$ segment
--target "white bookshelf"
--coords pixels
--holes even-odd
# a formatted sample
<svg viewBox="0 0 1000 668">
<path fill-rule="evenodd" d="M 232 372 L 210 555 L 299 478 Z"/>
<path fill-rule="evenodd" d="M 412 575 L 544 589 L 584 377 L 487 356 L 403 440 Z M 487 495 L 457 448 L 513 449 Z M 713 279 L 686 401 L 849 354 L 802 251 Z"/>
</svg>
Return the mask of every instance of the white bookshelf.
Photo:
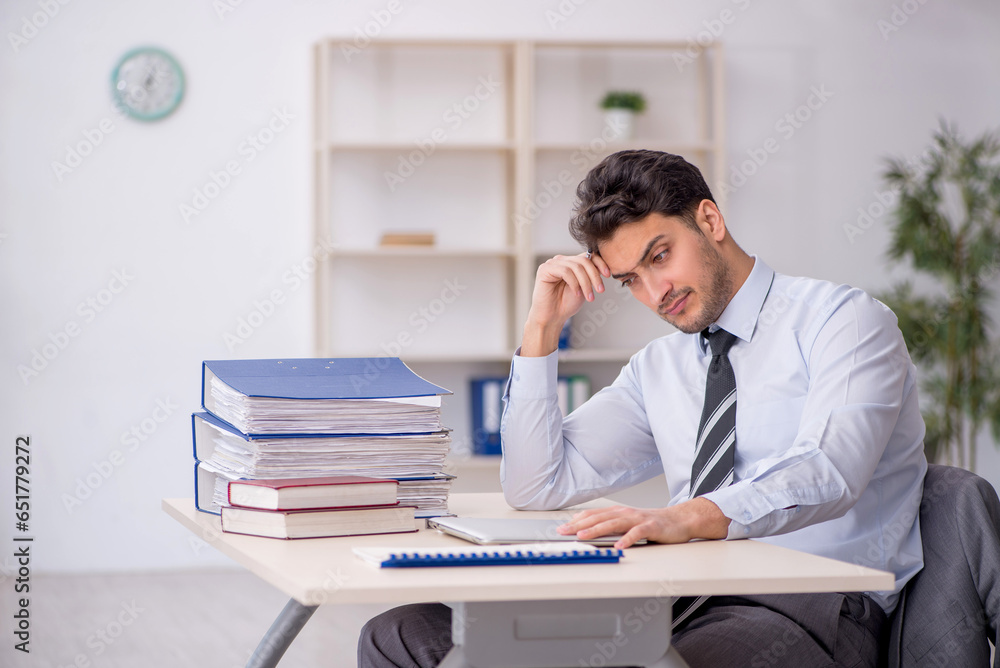
<svg viewBox="0 0 1000 668">
<path fill-rule="evenodd" d="M 723 176 L 724 117 L 722 47 L 708 46 L 694 63 L 679 69 L 673 57 L 687 46 L 675 43 L 544 42 L 512 41 L 374 41 L 362 51 L 340 48 L 353 43 L 330 39 L 315 45 L 315 245 L 327 250 L 316 269 L 315 338 L 317 356 L 395 355 L 456 392 L 444 414 L 460 448 L 469 433 L 468 379 L 478 375 L 505 375 L 528 309 L 535 270 L 548 256 L 580 252 L 566 230 L 578 182 L 603 156 L 630 147 L 677 152 L 701 167 L 718 197 Z M 569 372 L 590 374 L 595 390 L 610 381 L 624 362 L 648 341 L 672 330 L 614 284 L 609 282 L 607 291 L 574 318 L 574 348 L 559 355 Z M 647 97 L 648 110 L 637 118 L 635 139 L 624 141 L 609 137 L 597 102 L 608 89 L 639 90 Z M 433 232 L 434 246 L 379 246 L 384 232 Z"/>
</svg>

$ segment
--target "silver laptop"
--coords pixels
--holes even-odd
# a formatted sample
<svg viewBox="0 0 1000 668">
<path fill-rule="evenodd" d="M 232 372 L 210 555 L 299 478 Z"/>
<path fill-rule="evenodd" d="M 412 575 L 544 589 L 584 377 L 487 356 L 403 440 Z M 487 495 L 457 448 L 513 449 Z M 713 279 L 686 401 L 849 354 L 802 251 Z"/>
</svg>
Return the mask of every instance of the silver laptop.
<svg viewBox="0 0 1000 668">
<path fill-rule="evenodd" d="M 495 545 L 554 541 L 583 542 L 599 546 L 612 546 L 622 535 L 611 535 L 585 540 L 580 539 L 573 535 L 558 534 L 555 528 L 563 524 L 567 520 L 555 519 L 439 517 L 426 519 L 427 526 L 480 545 Z M 643 544 L 647 541 L 643 539 L 635 544 Z"/>
</svg>

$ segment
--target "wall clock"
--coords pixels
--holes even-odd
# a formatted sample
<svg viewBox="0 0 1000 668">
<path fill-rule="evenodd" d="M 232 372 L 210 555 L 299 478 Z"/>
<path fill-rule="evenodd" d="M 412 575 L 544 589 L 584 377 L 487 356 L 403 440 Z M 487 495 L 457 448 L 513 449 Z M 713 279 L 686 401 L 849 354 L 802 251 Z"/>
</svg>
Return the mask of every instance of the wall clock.
<svg viewBox="0 0 1000 668">
<path fill-rule="evenodd" d="M 151 121 L 163 118 L 175 110 L 183 98 L 185 83 L 182 69 L 173 57 L 161 49 L 150 47 L 142 47 L 130 51 L 123 56 L 115 67 L 112 74 L 112 90 L 117 105 L 130 116 L 138 120 Z"/>
</svg>

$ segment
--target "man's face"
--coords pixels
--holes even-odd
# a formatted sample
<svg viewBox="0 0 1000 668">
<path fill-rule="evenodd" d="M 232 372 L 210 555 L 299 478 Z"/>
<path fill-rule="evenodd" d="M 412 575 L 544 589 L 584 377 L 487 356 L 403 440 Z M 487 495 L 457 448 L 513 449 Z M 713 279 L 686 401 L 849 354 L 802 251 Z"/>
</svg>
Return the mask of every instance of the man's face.
<svg viewBox="0 0 1000 668">
<path fill-rule="evenodd" d="M 723 256 L 703 231 L 696 231 L 679 218 L 654 213 L 641 220 L 621 226 L 611 239 L 599 245 L 600 255 L 609 266 L 612 276 L 627 286 L 636 298 L 673 326 L 685 333 L 697 333 L 717 320 L 734 294 L 732 273 Z"/>
</svg>

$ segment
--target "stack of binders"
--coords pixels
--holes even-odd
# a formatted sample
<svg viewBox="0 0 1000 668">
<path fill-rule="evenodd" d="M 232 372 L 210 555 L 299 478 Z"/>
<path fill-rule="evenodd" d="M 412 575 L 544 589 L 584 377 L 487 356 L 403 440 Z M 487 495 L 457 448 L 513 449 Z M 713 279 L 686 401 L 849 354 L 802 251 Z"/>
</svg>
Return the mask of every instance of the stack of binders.
<svg viewBox="0 0 1000 668">
<path fill-rule="evenodd" d="M 399 503 L 414 507 L 417 518 L 448 515 L 447 498 L 453 476 L 443 473 L 444 461 L 450 447 L 450 433 L 440 422 L 441 396 L 450 392 L 419 377 L 397 358 L 378 358 L 228 360 L 204 361 L 202 369 L 202 411 L 192 414 L 196 506 L 203 512 L 218 514 L 228 504 L 228 484 L 233 480 L 277 479 L 338 476 L 364 476 L 397 480 Z"/>
</svg>

